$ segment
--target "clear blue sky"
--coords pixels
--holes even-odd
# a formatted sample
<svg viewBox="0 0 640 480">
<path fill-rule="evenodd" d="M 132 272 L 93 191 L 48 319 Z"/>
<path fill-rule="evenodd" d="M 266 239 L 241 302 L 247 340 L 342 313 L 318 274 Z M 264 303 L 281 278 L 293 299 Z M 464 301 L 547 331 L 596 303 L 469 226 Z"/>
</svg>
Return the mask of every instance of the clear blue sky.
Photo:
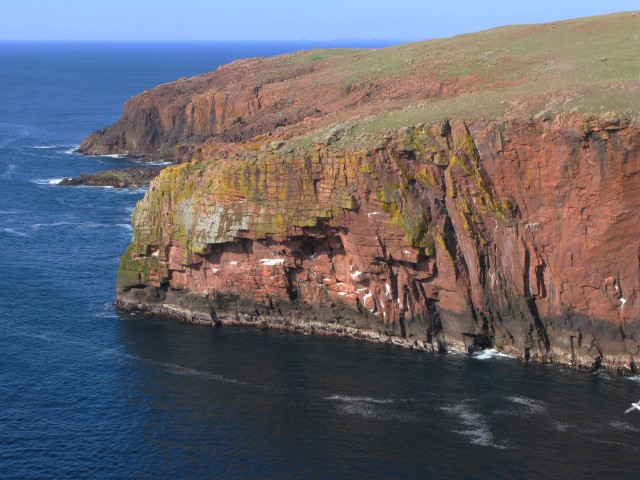
<svg viewBox="0 0 640 480">
<path fill-rule="evenodd" d="M 448 36 L 508 24 L 542 22 L 628 10 L 640 10 L 640 0 L 457 0 L 453 1 L 431 0 L 157 0 L 2 0 L 0 11 L 0 40 L 277 40 L 386 39 L 413 40 Z"/>
</svg>

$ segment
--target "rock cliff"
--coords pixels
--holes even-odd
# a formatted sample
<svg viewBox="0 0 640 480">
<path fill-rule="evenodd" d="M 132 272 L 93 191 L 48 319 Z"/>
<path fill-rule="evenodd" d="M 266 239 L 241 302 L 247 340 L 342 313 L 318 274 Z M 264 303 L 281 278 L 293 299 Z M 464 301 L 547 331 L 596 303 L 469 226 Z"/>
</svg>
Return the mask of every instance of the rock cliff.
<svg viewBox="0 0 640 480">
<path fill-rule="evenodd" d="M 633 372 L 640 349 L 640 239 L 636 218 L 640 208 L 640 125 L 637 39 L 640 17 L 630 13 L 537 26 L 516 27 L 374 51 L 316 51 L 236 62 L 209 75 L 162 86 L 128 102 L 120 122 L 88 138 L 83 145 L 85 151 L 125 152 L 155 156 L 186 155 L 192 160 L 162 171 L 134 212 L 134 240 L 123 256 L 118 279 L 118 303 L 122 308 L 169 314 L 194 322 L 252 324 L 395 343 L 436 351 L 493 347 L 526 359 L 563 363 L 586 368 L 594 364 L 619 372 Z"/>
</svg>

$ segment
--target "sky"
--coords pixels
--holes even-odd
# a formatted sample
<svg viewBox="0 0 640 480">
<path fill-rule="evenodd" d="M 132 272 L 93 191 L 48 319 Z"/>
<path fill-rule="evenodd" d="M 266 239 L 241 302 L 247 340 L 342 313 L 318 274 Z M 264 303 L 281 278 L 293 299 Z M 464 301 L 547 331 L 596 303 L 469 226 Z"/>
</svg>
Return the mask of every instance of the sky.
<svg viewBox="0 0 640 480">
<path fill-rule="evenodd" d="M 457 0 L 451 3 L 440 0 L 180 0 L 0 0 L 0 40 L 34 40 L 155 41 L 260 40 L 265 41 L 354 39 L 358 40 L 375 39 L 416 40 L 444 37 L 509 24 L 536 23 L 629 10 L 640 10 L 640 0 Z"/>
</svg>

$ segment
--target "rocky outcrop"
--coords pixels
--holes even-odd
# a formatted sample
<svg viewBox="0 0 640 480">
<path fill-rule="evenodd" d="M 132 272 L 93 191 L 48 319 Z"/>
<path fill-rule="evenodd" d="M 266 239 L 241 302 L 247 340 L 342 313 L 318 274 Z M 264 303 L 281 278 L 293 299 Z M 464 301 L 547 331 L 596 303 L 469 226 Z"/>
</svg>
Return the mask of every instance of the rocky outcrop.
<svg viewBox="0 0 640 480">
<path fill-rule="evenodd" d="M 162 171 L 134 212 L 134 239 L 122 259 L 118 279 L 118 304 L 120 308 L 172 315 L 192 322 L 256 325 L 387 342 L 434 351 L 496 348 L 524 359 L 631 373 L 640 352 L 640 236 L 635 217 L 639 211 L 640 127 L 637 71 L 626 63 L 636 55 L 637 15 L 621 14 L 539 26 L 516 27 L 375 51 L 310 51 L 268 59 L 241 60 L 211 74 L 166 85 L 131 99 L 118 123 L 89 137 L 81 147 L 88 153 L 124 153 L 190 160 Z"/>
<path fill-rule="evenodd" d="M 65 186 L 96 186 L 120 188 L 143 188 L 148 187 L 151 180 L 157 176 L 164 167 L 162 166 L 148 166 L 144 167 L 139 167 L 124 169 L 110 170 L 91 173 L 84 173 L 77 177 L 63 179 L 59 184 Z"/>
</svg>

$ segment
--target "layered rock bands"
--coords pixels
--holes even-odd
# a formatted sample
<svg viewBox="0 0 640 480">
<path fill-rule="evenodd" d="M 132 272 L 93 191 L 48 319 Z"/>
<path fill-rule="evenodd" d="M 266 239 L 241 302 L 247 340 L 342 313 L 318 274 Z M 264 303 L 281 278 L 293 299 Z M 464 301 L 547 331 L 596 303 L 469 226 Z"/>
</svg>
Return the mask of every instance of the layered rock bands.
<svg viewBox="0 0 640 480">
<path fill-rule="evenodd" d="M 272 142 L 243 147 L 243 153 L 216 156 L 216 149 L 198 151 L 193 161 L 164 169 L 137 207 L 133 218 L 135 238 L 122 259 L 118 281 L 118 303 L 121 308 L 174 315 L 193 322 L 253 324 L 397 343 L 428 350 L 495 348 L 522 358 L 589 368 L 599 356 L 605 369 L 624 373 L 635 371 L 635 359 L 640 353 L 640 240 L 637 213 L 640 209 L 640 124 L 634 116 L 561 114 L 539 116 L 534 120 L 454 120 L 428 125 L 420 124 L 381 134 L 371 134 L 337 148 L 331 142 L 299 144 L 294 149 Z"/>
</svg>

